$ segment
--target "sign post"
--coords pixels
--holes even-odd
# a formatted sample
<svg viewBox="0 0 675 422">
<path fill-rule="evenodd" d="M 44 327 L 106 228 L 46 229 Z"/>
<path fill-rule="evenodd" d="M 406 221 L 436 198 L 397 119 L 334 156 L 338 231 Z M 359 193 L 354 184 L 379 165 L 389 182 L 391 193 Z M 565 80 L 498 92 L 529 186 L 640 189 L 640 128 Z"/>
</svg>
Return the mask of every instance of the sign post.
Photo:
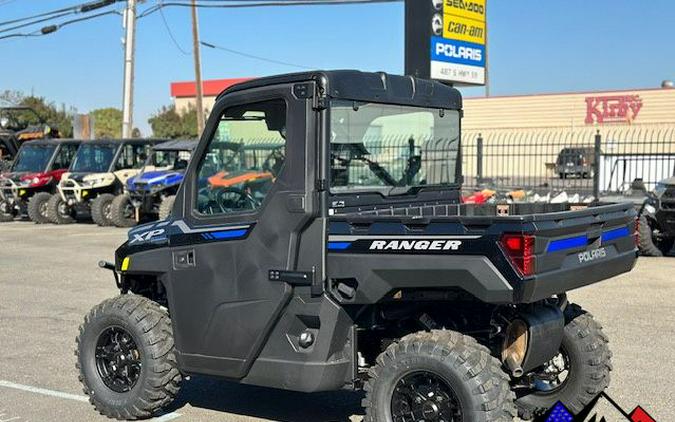
<svg viewBox="0 0 675 422">
<path fill-rule="evenodd" d="M 405 7 L 405 74 L 414 76 L 433 79 L 452 84 L 481 86 L 486 83 L 486 0 L 406 0 Z"/>
</svg>

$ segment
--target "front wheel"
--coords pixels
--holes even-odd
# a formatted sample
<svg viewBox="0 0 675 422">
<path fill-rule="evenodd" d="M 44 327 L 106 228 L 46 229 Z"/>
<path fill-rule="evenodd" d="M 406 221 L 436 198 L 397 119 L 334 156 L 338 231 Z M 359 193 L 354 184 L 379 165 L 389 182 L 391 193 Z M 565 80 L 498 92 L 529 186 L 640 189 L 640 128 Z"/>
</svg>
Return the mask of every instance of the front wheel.
<svg viewBox="0 0 675 422">
<path fill-rule="evenodd" d="M 74 212 L 62 198 L 60 194 L 56 193 L 47 201 L 47 217 L 50 222 L 56 224 L 69 224 L 75 222 Z"/>
<path fill-rule="evenodd" d="M 158 216 L 159 220 L 166 220 L 170 216 L 175 200 L 175 195 L 171 195 L 163 198 L 160 204 L 159 208 L 159 212 Z"/>
<path fill-rule="evenodd" d="M 559 354 L 541 367 L 523 377 L 531 382 L 531 389 L 520 389 L 516 403 L 521 418 L 528 420 L 543 413 L 560 400 L 572 413 L 577 414 L 600 393 L 608 387 L 610 381 L 611 361 L 611 352 L 608 346 L 608 338 L 603 332 L 601 326 L 592 316 L 577 305 L 569 304 L 565 311 L 565 324 L 563 337 Z"/>
<path fill-rule="evenodd" d="M 641 254 L 645 256 L 660 257 L 666 255 L 672 250 L 675 243 L 675 238 L 665 236 L 658 228 L 653 220 L 649 219 L 644 215 L 640 215 L 638 227 L 639 235 L 639 242 L 638 246 Z"/>
<path fill-rule="evenodd" d="M 115 197 L 114 198 L 111 203 L 111 220 L 114 225 L 118 227 L 134 227 L 137 223 L 135 216 L 135 209 L 128 195 L 122 194 Z"/>
<path fill-rule="evenodd" d="M 501 368 L 501 363 L 491 355 L 488 349 L 480 345 L 472 338 L 453 331 L 436 330 L 429 332 L 420 332 L 406 336 L 386 349 L 377 359 L 377 365 L 369 370 L 370 379 L 365 387 L 366 393 L 364 404 L 366 411 L 364 422 L 444 421 L 449 422 L 512 422 L 516 412 L 508 376 Z"/>
<path fill-rule="evenodd" d="M 44 224 L 49 222 L 48 213 L 48 202 L 52 196 L 49 192 L 38 192 L 29 199 L 27 208 L 29 219 L 38 224 Z"/>
<path fill-rule="evenodd" d="M 168 313 L 156 303 L 144 297 L 133 295 L 123 295 L 105 301 L 91 310 L 80 327 L 76 351 L 79 379 L 92 404 L 102 415 L 120 420 L 129 420 L 150 418 L 173 401 L 179 390 L 182 377 L 177 367 L 171 323 Z"/>
<path fill-rule="evenodd" d="M 112 203 L 115 196 L 109 193 L 105 193 L 99 195 L 91 201 L 91 205 L 90 207 L 92 220 L 99 226 L 111 226 L 113 223 L 111 218 L 112 216 Z"/>
</svg>

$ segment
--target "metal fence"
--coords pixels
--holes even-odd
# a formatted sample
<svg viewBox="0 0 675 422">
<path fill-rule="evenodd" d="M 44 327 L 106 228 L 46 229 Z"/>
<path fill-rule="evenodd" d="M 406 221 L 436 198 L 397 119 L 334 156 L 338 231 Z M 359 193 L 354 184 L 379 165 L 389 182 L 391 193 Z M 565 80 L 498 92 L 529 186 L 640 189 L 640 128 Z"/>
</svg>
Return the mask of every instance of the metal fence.
<svg viewBox="0 0 675 422">
<path fill-rule="evenodd" d="M 465 187 L 469 189 L 490 188 L 500 190 L 512 190 L 519 189 L 532 190 L 540 194 L 565 192 L 569 194 L 592 195 L 596 197 L 604 193 L 621 192 L 627 189 L 634 180 L 641 179 L 647 189 L 653 189 L 657 181 L 675 175 L 675 127 L 642 126 L 637 125 L 600 129 L 592 128 L 494 129 L 478 132 L 466 131 L 463 135 L 463 170 Z"/>
</svg>

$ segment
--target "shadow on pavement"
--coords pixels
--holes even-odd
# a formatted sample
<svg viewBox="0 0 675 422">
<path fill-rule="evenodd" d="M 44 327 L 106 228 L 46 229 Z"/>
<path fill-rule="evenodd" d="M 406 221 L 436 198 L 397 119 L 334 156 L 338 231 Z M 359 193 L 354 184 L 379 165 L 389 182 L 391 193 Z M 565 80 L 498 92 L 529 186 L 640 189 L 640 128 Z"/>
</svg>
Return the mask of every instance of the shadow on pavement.
<svg viewBox="0 0 675 422">
<path fill-rule="evenodd" d="M 177 410 L 189 403 L 193 407 L 212 410 L 220 412 L 248 416 L 282 422 L 349 422 L 351 416 L 363 414 L 361 406 L 362 394 L 357 392 L 343 391 L 316 393 L 303 393 L 245 385 L 199 376 L 183 382 L 181 392 L 169 411 Z"/>
</svg>

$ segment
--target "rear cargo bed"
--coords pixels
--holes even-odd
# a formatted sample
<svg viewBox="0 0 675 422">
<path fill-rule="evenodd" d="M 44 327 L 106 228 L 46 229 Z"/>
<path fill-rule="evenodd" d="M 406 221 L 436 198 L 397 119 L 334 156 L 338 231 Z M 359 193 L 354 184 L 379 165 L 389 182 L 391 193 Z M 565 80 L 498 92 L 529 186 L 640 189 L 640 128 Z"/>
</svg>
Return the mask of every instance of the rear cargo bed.
<svg viewBox="0 0 675 422">
<path fill-rule="evenodd" d="M 330 217 L 328 272 L 332 279 L 354 278 L 359 285 L 355 300 L 365 302 L 380 299 L 396 288 L 457 288 L 465 290 L 482 300 L 490 302 L 531 302 L 618 275 L 631 269 L 636 259 L 635 238 L 635 211 L 630 203 L 590 207 L 569 211 L 569 204 L 514 204 L 504 205 L 430 204 L 373 210 L 360 210 Z M 524 272 L 504 250 L 504 234 L 526 237 L 531 240 L 528 264 L 531 272 Z"/>
</svg>

